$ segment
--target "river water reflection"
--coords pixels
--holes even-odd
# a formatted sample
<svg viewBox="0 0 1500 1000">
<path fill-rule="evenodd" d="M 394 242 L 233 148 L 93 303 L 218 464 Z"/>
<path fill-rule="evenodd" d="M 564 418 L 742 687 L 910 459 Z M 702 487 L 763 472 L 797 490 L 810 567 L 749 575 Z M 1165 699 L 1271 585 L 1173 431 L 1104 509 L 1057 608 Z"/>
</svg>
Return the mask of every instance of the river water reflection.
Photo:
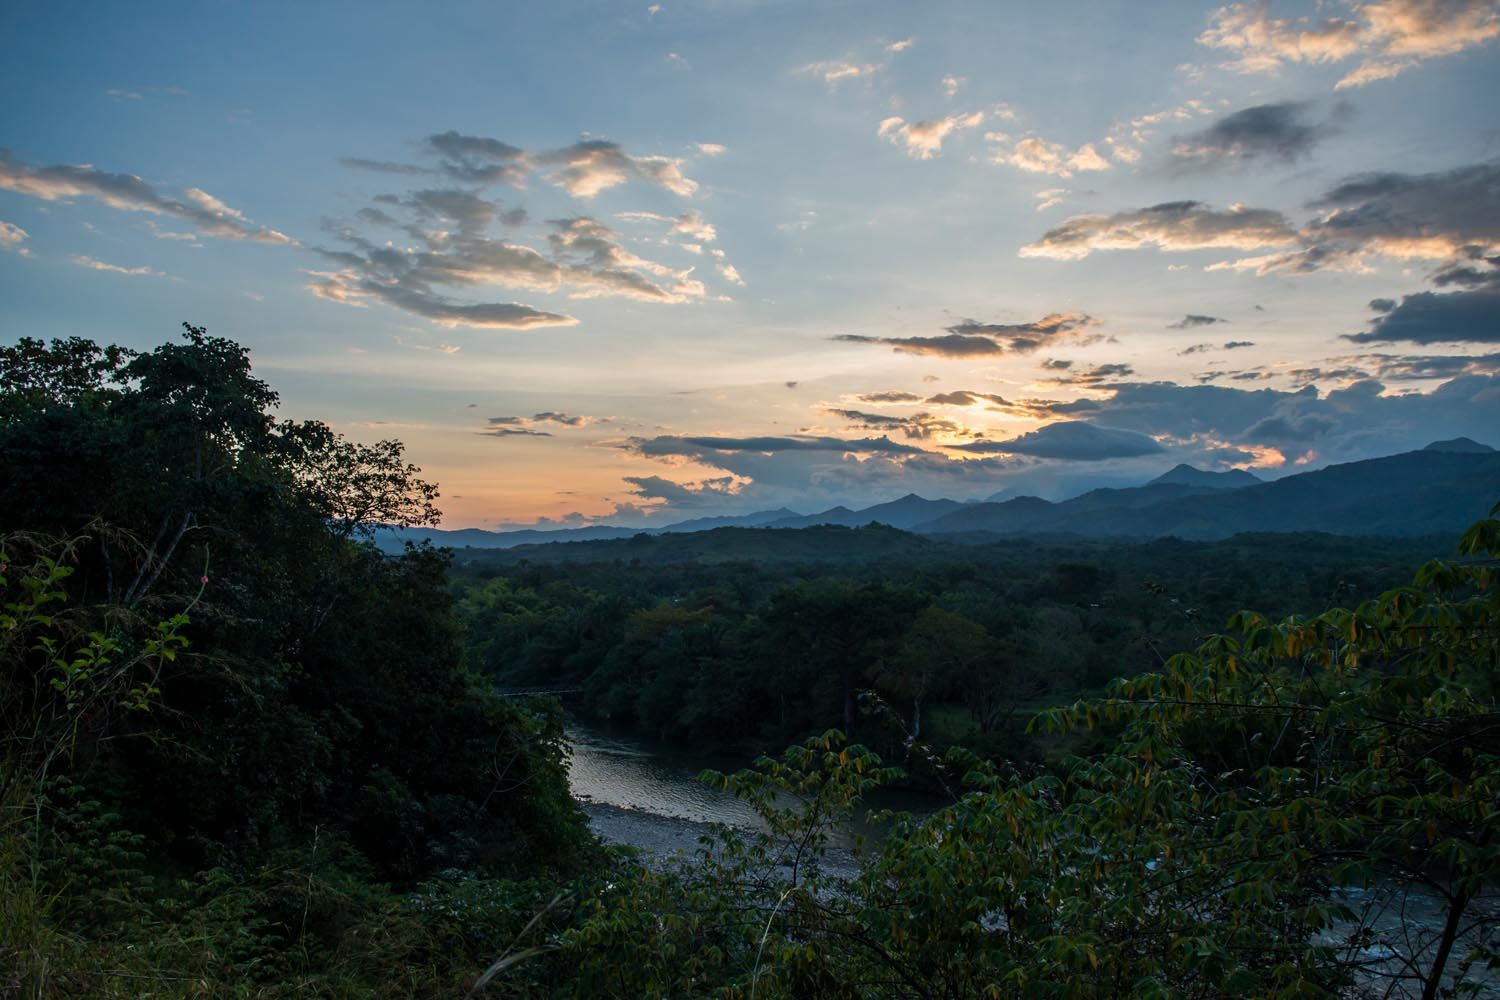
<svg viewBox="0 0 1500 1000">
<path fill-rule="evenodd" d="M 703 769 L 731 772 L 750 766 L 750 761 L 741 757 L 712 755 L 648 742 L 632 735 L 609 732 L 572 720 L 565 731 L 571 747 L 569 778 L 573 794 L 581 801 L 596 833 L 608 842 L 636 847 L 651 855 L 663 856 L 678 850 L 692 851 L 710 824 L 723 824 L 747 830 L 763 826 L 754 811 L 733 795 L 696 780 Z M 883 836 L 885 826 L 863 822 L 864 809 L 896 809 L 918 814 L 928 814 L 943 804 L 938 798 L 914 792 L 884 789 L 878 791 L 836 840 L 845 851 L 851 847 L 857 834 L 873 845 Z"/>
<path fill-rule="evenodd" d="M 707 768 L 732 772 L 748 765 L 744 760 L 730 757 L 714 757 L 674 748 L 651 746 L 627 736 L 611 735 L 576 722 L 565 730 L 572 750 L 569 766 L 569 782 L 574 795 L 586 804 L 629 810 L 666 819 L 688 821 L 701 824 L 721 823 L 749 829 L 758 826 L 756 813 L 734 796 L 697 780 L 698 773 Z"/>
</svg>

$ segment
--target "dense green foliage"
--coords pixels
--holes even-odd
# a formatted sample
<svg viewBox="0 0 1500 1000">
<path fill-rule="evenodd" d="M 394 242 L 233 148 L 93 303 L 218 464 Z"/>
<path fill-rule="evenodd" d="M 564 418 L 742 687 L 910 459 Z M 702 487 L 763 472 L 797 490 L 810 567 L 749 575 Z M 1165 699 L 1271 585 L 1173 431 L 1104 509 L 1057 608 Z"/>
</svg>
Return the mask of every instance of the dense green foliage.
<svg viewBox="0 0 1500 1000">
<path fill-rule="evenodd" d="M 402 457 L 400 444 L 356 445 L 316 423 L 277 421 L 274 392 L 251 375 L 245 350 L 190 327 L 183 341 L 141 355 L 80 340 L 0 347 L 0 557 L 5 616 L 0 629 L 0 883 L 8 909 L 0 936 L 0 968 L 20 970 L 11 986 L 36 994 L 137 995 L 128 982 L 143 971 L 199 987 L 217 995 L 243 979 L 245 995 L 293 974 L 337 988 L 332 960 L 351 947 L 368 959 L 354 979 L 377 984 L 390 964 L 368 948 L 390 947 L 410 958 L 431 932 L 404 895 L 417 886 L 444 895 L 443 873 L 462 869 L 510 877 L 574 870 L 590 848 L 583 821 L 568 798 L 556 710 L 500 699 L 465 669 L 442 556 L 427 549 L 389 559 L 359 539 L 370 522 L 431 522 L 435 492 Z M 427 973 L 480 957 L 436 953 Z"/>
<path fill-rule="evenodd" d="M 1225 542 L 1193 543 L 1171 540 L 1123 545 L 1081 541 L 1009 541 L 980 546 L 944 545 L 879 526 L 771 531 L 724 529 L 702 534 L 458 553 L 454 572 L 476 667 L 506 685 L 583 687 L 579 711 L 696 747 L 743 746 L 766 752 L 832 726 L 852 730 L 850 692 L 873 689 L 891 705 L 901 726 L 859 736 L 892 752 L 904 736 L 929 735 L 992 753 L 1030 755 L 1046 744 L 1021 734 L 1032 709 L 1102 687 L 1111 678 L 1160 666 L 1171 652 L 1194 645 L 1210 628 L 1244 607 L 1260 607 L 1277 616 L 1377 594 L 1403 581 L 1436 547 L 1436 543 L 1306 536 L 1241 536 Z M 757 538 L 780 558 L 752 561 L 739 557 Z"/>
</svg>

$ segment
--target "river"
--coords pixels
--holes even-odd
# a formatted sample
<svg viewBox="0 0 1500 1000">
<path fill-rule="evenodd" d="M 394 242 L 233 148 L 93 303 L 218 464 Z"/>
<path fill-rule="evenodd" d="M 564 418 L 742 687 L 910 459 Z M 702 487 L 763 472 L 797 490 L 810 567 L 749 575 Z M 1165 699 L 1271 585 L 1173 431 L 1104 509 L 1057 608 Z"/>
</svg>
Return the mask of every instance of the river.
<svg viewBox="0 0 1500 1000">
<path fill-rule="evenodd" d="M 710 755 L 682 748 L 652 743 L 632 735 L 606 731 L 572 719 L 565 732 L 570 745 L 569 780 L 574 796 L 580 801 L 595 833 L 608 843 L 638 848 L 646 857 L 665 858 L 680 850 L 691 854 L 714 823 L 749 830 L 762 828 L 758 815 L 734 795 L 696 780 L 703 769 L 731 772 L 750 766 L 745 758 Z M 871 809 L 898 809 L 916 814 L 929 813 L 942 804 L 936 797 L 916 792 L 881 788 L 866 805 Z M 872 845 L 879 842 L 884 826 L 865 822 L 862 815 L 852 819 L 836 842 L 838 855 L 851 855 L 859 838 Z"/>
</svg>

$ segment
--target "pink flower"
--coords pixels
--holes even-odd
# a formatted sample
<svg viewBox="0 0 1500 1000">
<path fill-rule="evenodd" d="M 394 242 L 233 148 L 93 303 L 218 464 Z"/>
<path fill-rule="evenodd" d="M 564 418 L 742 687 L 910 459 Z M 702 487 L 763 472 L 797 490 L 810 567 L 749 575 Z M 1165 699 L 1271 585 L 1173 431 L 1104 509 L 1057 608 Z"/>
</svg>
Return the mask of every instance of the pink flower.
<svg viewBox="0 0 1500 1000">
<path fill-rule="evenodd" d="M 209 577 L 206 575 L 201 576 L 199 581 L 201 585 L 207 585 L 209 581 Z"/>
</svg>

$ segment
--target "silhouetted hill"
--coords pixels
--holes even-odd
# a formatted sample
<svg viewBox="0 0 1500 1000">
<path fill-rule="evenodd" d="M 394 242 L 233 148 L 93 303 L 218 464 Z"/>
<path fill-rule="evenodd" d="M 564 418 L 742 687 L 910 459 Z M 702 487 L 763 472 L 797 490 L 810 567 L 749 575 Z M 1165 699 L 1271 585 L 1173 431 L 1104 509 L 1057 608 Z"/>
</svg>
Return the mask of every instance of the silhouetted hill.
<svg viewBox="0 0 1500 1000">
<path fill-rule="evenodd" d="M 778 521 L 801 516 L 796 511 L 783 507 L 776 510 L 757 512 L 745 515 L 739 515 L 695 518 L 671 524 L 657 530 L 663 533 L 672 533 L 702 531 L 723 527 L 762 527 Z"/>
<path fill-rule="evenodd" d="M 398 529 L 381 527 L 376 529 L 374 539 L 376 546 L 387 553 L 400 553 L 407 542 L 418 544 L 424 541 L 438 547 L 461 548 L 500 548 L 539 542 L 573 540 L 595 540 L 626 537 L 639 533 L 640 528 L 627 528 L 602 525 L 567 529 L 524 529 L 500 532 L 477 529 L 459 529 L 451 530 L 420 528 Z"/>
<path fill-rule="evenodd" d="M 1221 472 L 1213 472 L 1202 470 L 1187 464 L 1180 464 L 1145 485 L 1169 484 L 1204 487 L 1219 489 L 1233 489 L 1257 484 L 1263 481 L 1246 470 L 1232 470 Z"/>
<path fill-rule="evenodd" d="M 858 513 L 845 506 L 840 505 L 819 513 L 784 518 L 768 523 L 765 527 L 781 529 L 786 528 L 800 528 L 824 525 L 851 527 L 869 523 L 869 520 L 861 520 Z"/>
<path fill-rule="evenodd" d="M 831 561 L 868 562 L 920 558 L 947 546 L 935 540 L 881 525 L 854 528 L 826 525 L 797 529 L 727 527 L 692 533 L 637 534 L 625 539 L 534 544 L 487 550 L 470 549 L 454 553 L 458 564 L 504 565 L 530 560 L 542 563 L 588 563 L 609 562 L 655 564 L 749 562 L 792 562 L 801 563 Z"/>
<path fill-rule="evenodd" d="M 1098 536 L 1107 536 L 1120 533 L 1108 529 L 1122 510 L 1151 506 L 1185 496 L 1217 491 L 1207 487 L 1165 483 L 1125 489 L 1100 488 L 1066 501 L 1053 503 L 1037 497 L 1020 497 L 998 504 L 989 503 L 969 505 L 935 520 L 916 525 L 914 530 L 924 533 L 977 532 L 1009 533 L 1021 531 L 1059 532 Z"/>
<path fill-rule="evenodd" d="M 841 506 L 816 514 L 805 516 L 795 516 L 770 522 L 766 526 L 776 528 L 797 528 L 828 524 L 855 527 L 876 523 L 907 530 L 966 506 L 951 499 L 929 500 L 912 493 L 893 501 L 856 510 Z"/>
<path fill-rule="evenodd" d="M 1422 451 L 1433 452 L 1484 454 L 1495 453 L 1496 449 L 1466 437 L 1459 437 L 1452 439 L 1433 442 L 1424 447 Z"/>
<path fill-rule="evenodd" d="M 1195 539 L 1225 538 L 1238 533 L 1319 531 L 1345 535 L 1413 536 L 1459 532 L 1487 513 L 1500 494 L 1500 452 L 1462 453 L 1428 450 L 1345 464 L 1232 490 L 1154 484 L 1131 490 L 1098 490 L 1056 505 L 1034 500 L 1021 510 L 1012 509 L 1016 503 L 974 505 L 917 528 L 926 533 L 993 533 L 1036 532 L 1067 533 L 1096 537 L 1177 537 Z"/>
</svg>

